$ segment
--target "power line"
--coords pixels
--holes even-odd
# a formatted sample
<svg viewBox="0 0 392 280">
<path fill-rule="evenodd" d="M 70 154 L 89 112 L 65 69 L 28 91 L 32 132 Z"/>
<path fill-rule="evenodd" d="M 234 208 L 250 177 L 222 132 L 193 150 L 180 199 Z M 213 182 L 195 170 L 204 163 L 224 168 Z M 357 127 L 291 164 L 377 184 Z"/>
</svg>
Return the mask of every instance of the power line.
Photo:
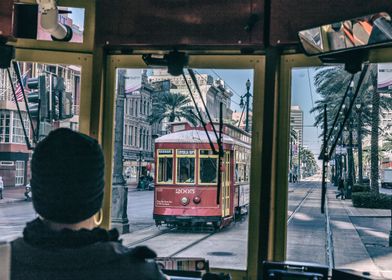
<svg viewBox="0 0 392 280">
<path fill-rule="evenodd" d="M 201 74 L 195 70 L 194 71 L 195 73 L 201 77 L 201 79 L 202 79 L 207 82 L 207 80 L 201 75 L 203 74 Z M 239 106 L 241 105 L 232 99 L 230 99 L 231 102 Z M 220 77 L 217 75 L 221 80 L 222 80 L 221 77 Z M 225 80 L 225 84 L 227 84 L 226 82 Z M 235 91 L 234 93 L 236 93 L 238 95 Z M 231 88 L 230 86 L 229 88 Z"/>
<path fill-rule="evenodd" d="M 307 68 L 308 78 L 308 82 L 310 94 L 312 104 L 312 108 L 314 108 L 313 92 L 313 91 L 310 80 L 310 74 L 309 67 Z M 319 134 L 318 129 L 318 127 L 316 127 L 317 129 L 317 134 Z M 313 115 L 315 119 L 315 112 L 313 112 Z"/>
<path fill-rule="evenodd" d="M 239 94 L 225 81 L 225 85 L 226 84 L 228 88 L 230 88 L 232 92 L 241 98 L 243 96 Z M 219 79 L 224 80 L 219 76 L 221 75 L 218 75 L 214 69 L 210 69 L 210 71 L 211 71 L 217 76 L 218 76 Z"/>
</svg>

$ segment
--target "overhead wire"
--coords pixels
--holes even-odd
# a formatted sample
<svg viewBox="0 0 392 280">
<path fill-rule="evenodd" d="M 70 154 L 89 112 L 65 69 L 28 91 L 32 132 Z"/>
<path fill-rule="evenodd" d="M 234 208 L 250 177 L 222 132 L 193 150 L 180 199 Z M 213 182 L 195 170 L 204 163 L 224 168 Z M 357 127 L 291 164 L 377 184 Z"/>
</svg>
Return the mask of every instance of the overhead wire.
<svg viewBox="0 0 392 280">
<path fill-rule="evenodd" d="M 309 68 L 308 66 L 307 71 L 308 83 L 310 95 L 311 98 L 312 108 L 314 108 L 313 90 L 313 89 L 311 85 L 310 78 L 310 73 Z M 319 133 L 318 126 L 316 126 L 317 131 L 317 135 L 319 135 Z M 313 112 L 314 117 L 315 119 L 315 112 Z"/>
<path fill-rule="evenodd" d="M 200 78 L 207 82 L 207 81 L 202 75 L 202 74 L 195 70 L 193 70 L 196 74 L 200 76 Z M 238 96 L 241 97 L 238 93 L 233 90 L 227 83 L 225 80 L 225 85 L 227 84 L 228 86 L 232 91 L 234 93 Z M 232 99 L 231 98 L 231 102 L 239 106 L 240 106 L 240 104 Z M 217 75 L 219 79 L 223 80 L 220 76 L 216 74 Z M 210 70 L 215 72 L 214 70 L 210 69 Z"/>
</svg>

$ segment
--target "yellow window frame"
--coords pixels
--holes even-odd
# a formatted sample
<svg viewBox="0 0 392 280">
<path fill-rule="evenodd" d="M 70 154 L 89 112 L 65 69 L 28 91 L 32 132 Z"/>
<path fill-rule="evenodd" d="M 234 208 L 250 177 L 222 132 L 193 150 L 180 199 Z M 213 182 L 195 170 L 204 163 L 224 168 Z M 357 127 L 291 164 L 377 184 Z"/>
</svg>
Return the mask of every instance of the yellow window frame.
<svg viewBox="0 0 392 280">
<path fill-rule="evenodd" d="M 217 185 L 217 181 L 216 183 L 202 183 L 201 180 L 201 168 L 200 159 L 205 158 L 211 158 L 218 159 L 218 155 L 210 154 L 212 155 L 201 155 L 201 151 L 213 151 L 209 149 L 200 149 L 199 152 L 198 170 L 198 181 L 199 185 Z M 217 172 L 218 174 L 219 167 L 220 166 L 217 166 Z M 216 175 L 219 176 L 219 174 Z M 218 161 L 217 164 L 218 165 Z"/>
<path fill-rule="evenodd" d="M 181 185 L 195 185 L 196 183 L 195 169 L 196 167 L 196 149 L 176 149 L 176 161 L 175 176 L 175 180 L 176 184 Z M 177 178 L 178 172 L 178 159 L 180 158 L 194 158 L 195 162 L 194 167 L 194 182 L 178 182 L 178 176 Z M 193 151 L 193 155 L 180 155 L 179 156 L 178 151 L 181 150 Z"/>
<path fill-rule="evenodd" d="M 157 177 L 157 183 L 160 184 L 173 184 L 174 182 L 173 173 L 173 169 L 172 172 L 172 181 L 170 182 L 163 181 L 159 181 L 159 162 L 160 158 L 170 158 L 174 159 L 174 149 L 157 149 L 157 166 L 156 171 L 157 169 L 157 174 L 156 179 Z M 159 151 L 163 151 L 161 150 L 166 150 L 171 151 L 171 154 L 159 154 Z M 175 166 L 172 166 L 172 170 L 173 168 Z M 174 163 L 174 160 L 173 161 Z"/>
</svg>

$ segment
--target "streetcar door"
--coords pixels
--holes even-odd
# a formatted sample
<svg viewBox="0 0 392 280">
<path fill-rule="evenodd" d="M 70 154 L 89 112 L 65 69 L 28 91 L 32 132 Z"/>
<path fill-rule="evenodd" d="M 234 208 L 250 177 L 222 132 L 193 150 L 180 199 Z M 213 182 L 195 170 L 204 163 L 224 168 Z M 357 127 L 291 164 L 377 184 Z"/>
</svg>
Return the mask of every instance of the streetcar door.
<svg viewBox="0 0 392 280">
<path fill-rule="evenodd" d="M 223 167 L 224 169 L 221 176 L 222 176 L 222 216 L 224 217 L 230 215 L 230 153 L 226 151 L 224 156 L 223 163 Z"/>
</svg>

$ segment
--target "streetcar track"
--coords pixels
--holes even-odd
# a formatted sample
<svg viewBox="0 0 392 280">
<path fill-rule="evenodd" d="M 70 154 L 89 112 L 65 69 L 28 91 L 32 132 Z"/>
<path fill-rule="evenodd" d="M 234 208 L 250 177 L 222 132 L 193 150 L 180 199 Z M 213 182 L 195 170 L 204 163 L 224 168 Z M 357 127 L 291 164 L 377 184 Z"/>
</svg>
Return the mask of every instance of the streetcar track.
<svg viewBox="0 0 392 280">
<path fill-rule="evenodd" d="M 212 232 L 201 238 L 198 238 L 200 239 L 194 241 L 181 249 L 180 249 L 173 253 L 168 256 L 169 257 L 175 257 L 173 256 L 177 255 L 182 252 L 187 250 L 201 242 L 207 239 L 213 235 L 217 233 L 216 232 Z"/>
<path fill-rule="evenodd" d="M 168 234 L 168 233 L 173 231 L 173 229 L 165 229 L 144 238 L 140 239 L 136 241 L 134 241 L 124 245 L 124 246 L 129 247 L 131 247 L 139 244 L 144 242 L 155 238 L 162 235 Z"/>
<path fill-rule="evenodd" d="M 333 237 L 333 233 L 331 228 L 329 212 L 328 207 L 328 195 L 326 195 L 325 199 L 326 199 L 325 203 L 326 203 L 325 211 L 326 223 L 326 231 L 327 237 L 326 239 L 327 243 L 327 247 L 326 249 L 328 266 L 331 271 L 334 267 L 335 269 L 334 256 Z"/>
<path fill-rule="evenodd" d="M 287 225 L 289 225 L 289 224 L 292 220 L 294 216 L 299 210 L 301 208 L 305 201 L 312 192 L 313 192 L 314 188 L 312 187 L 311 189 L 310 187 L 306 194 L 302 199 L 301 201 L 295 209 L 289 216 L 287 220 Z"/>
</svg>

